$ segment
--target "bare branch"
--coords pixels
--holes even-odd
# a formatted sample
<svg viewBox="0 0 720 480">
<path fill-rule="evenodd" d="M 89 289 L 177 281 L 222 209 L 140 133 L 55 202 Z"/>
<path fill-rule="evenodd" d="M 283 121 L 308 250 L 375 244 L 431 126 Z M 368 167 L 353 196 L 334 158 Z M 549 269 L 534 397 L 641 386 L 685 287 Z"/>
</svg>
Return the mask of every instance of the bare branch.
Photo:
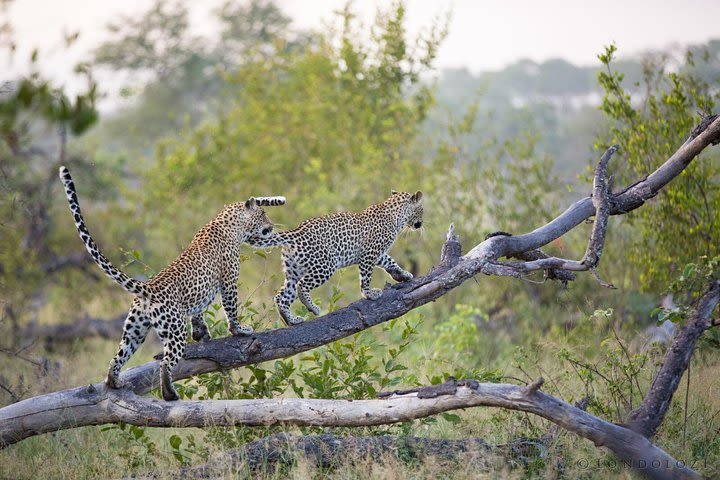
<svg viewBox="0 0 720 480">
<path fill-rule="evenodd" d="M 610 283 L 605 282 L 598 274 L 596 270 L 592 267 L 589 271 L 593 277 L 602 287 L 610 289 L 616 289 L 617 287 Z"/>
<path fill-rule="evenodd" d="M 709 124 L 706 118 L 693 132 L 689 139 L 662 165 L 644 179 L 633 184 L 622 191 L 611 196 L 612 202 L 610 215 L 622 215 L 643 205 L 645 201 L 653 197 L 668 183 L 682 172 L 704 148 L 720 141 L 720 117 L 707 117 L 713 119 Z M 495 260 L 502 257 L 511 257 L 518 253 L 539 248 L 560 237 L 595 214 L 591 198 L 587 197 L 578 201 L 549 223 L 527 234 L 508 237 L 499 236 L 489 239 L 473 248 L 465 257 L 470 258 L 482 258 L 486 260 Z"/>
<path fill-rule="evenodd" d="M 619 149 L 619 145 L 613 145 L 605 152 L 596 168 L 593 183 L 593 188 L 592 201 L 595 208 L 595 219 L 586 251 L 581 263 L 591 269 L 596 267 L 603 252 L 605 236 L 608 220 L 610 213 L 610 191 L 609 182 L 607 176 L 607 166 L 610 159 L 615 152 Z"/>
<path fill-rule="evenodd" d="M 18 394 L 14 392 L 11 388 L 11 387 L 6 385 L 4 377 L 0 374 L 0 389 L 4 390 L 5 391 L 10 395 L 13 402 L 17 402 L 21 399 L 21 395 Z"/>
<path fill-rule="evenodd" d="M 21 330 L 20 337 L 25 338 L 44 339 L 48 343 L 59 342 L 57 343 L 69 342 L 73 342 L 79 339 L 94 337 L 98 337 L 116 340 L 120 337 L 126 316 L 126 312 L 111 319 L 100 319 L 87 316 L 75 319 L 69 323 L 54 324 L 48 325 L 40 325 L 35 322 L 28 323 L 28 326 Z"/>
<path fill-rule="evenodd" d="M 84 268 L 89 265 L 91 259 L 84 251 L 64 256 L 55 257 L 42 265 L 43 271 L 48 274 L 56 272 L 63 269 L 71 267 Z"/>
<path fill-rule="evenodd" d="M 37 433 L 76 426 L 118 422 L 141 426 L 162 427 L 253 426 L 286 425 L 352 427 L 390 424 L 421 418 L 456 409 L 483 406 L 498 407 L 531 413 L 547 419 L 570 431 L 612 451 L 626 464 L 655 479 L 700 478 L 697 474 L 637 433 L 625 427 L 604 421 L 559 399 L 539 391 L 541 378 L 527 386 L 481 383 L 471 380 L 421 388 L 416 392 L 372 400 L 335 400 L 290 398 L 239 400 L 195 400 L 168 402 L 139 396 L 129 390 L 112 390 L 92 391 L 88 388 L 83 394 L 65 395 L 63 415 L 55 414 L 56 405 L 26 400 L 0 409 L 0 444 L 7 445 L 30 430 Z"/>
</svg>

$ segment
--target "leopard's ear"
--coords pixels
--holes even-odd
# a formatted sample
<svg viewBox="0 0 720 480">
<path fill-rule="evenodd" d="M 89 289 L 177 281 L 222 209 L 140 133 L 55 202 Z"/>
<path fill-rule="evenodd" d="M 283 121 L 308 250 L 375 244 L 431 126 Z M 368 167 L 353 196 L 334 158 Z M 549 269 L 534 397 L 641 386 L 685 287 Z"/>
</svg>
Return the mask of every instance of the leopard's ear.
<svg viewBox="0 0 720 480">
<path fill-rule="evenodd" d="M 257 207 L 257 203 L 255 198 L 254 197 L 250 197 L 245 203 L 245 208 L 251 210 L 256 208 Z"/>
<path fill-rule="evenodd" d="M 398 193 L 399 192 L 393 189 L 392 191 L 391 189 L 391 195 L 394 195 Z"/>
<path fill-rule="evenodd" d="M 416 203 L 420 201 L 422 198 L 423 194 L 421 191 L 417 191 L 414 195 L 412 195 L 410 199 L 411 201 Z"/>
</svg>

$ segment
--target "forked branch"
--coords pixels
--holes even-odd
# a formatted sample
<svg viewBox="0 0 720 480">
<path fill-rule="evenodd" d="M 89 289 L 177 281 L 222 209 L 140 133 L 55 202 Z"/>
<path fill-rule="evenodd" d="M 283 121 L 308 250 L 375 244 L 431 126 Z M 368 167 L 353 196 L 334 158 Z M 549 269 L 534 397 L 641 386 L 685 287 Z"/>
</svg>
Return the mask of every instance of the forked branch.
<svg viewBox="0 0 720 480">
<path fill-rule="evenodd" d="M 594 271 L 602 255 L 609 216 L 611 209 L 610 187 L 607 175 L 607 165 L 613 154 L 618 150 L 619 146 L 613 145 L 604 153 L 596 168 L 593 183 L 592 203 L 595 210 L 595 217 L 585 254 L 581 260 L 577 261 L 548 256 L 538 250 L 534 250 L 532 255 L 535 257 L 522 262 L 504 262 L 494 261 L 495 265 L 506 267 L 517 271 L 513 276 L 539 270 L 550 271 L 548 275 L 558 277 L 568 282 L 567 273 L 574 271 L 592 271 L 599 282 L 604 286 L 614 288 L 613 286 L 602 281 Z M 511 270 L 504 269 L 497 273 L 503 275 Z M 527 252 L 521 252 L 515 257 L 522 257 Z"/>
</svg>

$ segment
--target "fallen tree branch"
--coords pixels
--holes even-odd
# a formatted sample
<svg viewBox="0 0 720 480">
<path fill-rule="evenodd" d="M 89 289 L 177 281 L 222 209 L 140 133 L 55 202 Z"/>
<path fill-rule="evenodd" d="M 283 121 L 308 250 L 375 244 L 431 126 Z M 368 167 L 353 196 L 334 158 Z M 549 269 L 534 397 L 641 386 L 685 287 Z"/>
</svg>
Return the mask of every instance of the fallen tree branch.
<svg viewBox="0 0 720 480">
<path fill-rule="evenodd" d="M 625 427 L 604 421 L 559 399 L 539 391 L 541 379 L 527 386 L 479 383 L 473 380 L 458 382 L 450 380 L 441 391 L 454 393 L 438 393 L 438 386 L 425 387 L 416 392 L 374 400 L 336 400 L 291 398 L 269 399 L 199 401 L 192 400 L 171 402 L 140 396 L 128 390 L 116 390 L 96 404 L 76 403 L 70 413 L 76 416 L 75 425 L 92 425 L 121 422 L 134 425 L 156 427 L 264 426 L 283 425 L 348 427 L 382 425 L 417 419 L 456 409 L 483 406 L 499 407 L 536 414 L 553 422 L 564 428 L 611 450 L 627 465 L 636 469 L 648 468 L 643 472 L 656 479 L 699 478 L 697 474 L 656 446 L 643 436 Z M 17 409 L 15 417 L 2 419 L 0 423 L 0 439 L 7 442 L 15 425 L 31 418 L 23 415 L 23 409 Z M 422 395 L 423 389 L 437 395 Z M 54 417 L 45 416 L 45 421 L 52 422 Z M 10 409 L 24 401 L 5 408 Z"/>
<path fill-rule="evenodd" d="M 712 313 L 720 302 L 720 281 L 712 281 L 706 290 L 696 302 L 693 314 L 689 317 L 679 330 L 668 349 L 662 366 L 640 406 L 628 416 L 626 423 L 628 427 L 648 438 L 652 438 L 661 424 L 672 400 L 674 394 L 688 366 L 698 340 L 706 330 L 712 327 Z"/>
<path fill-rule="evenodd" d="M 329 314 L 295 326 L 257 334 L 250 337 L 231 337 L 189 345 L 184 358 L 173 372 L 177 380 L 202 373 L 238 367 L 293 355 L 348 336 L 391 319 L 400 317 L 409 311 L 437 299 L 478 273 L 519 277 L 518 270 L 497 260 L 537 249 L 555 240 L 598 212 L 590 197 L 585 197 L 549 223 L 527 234 L 515 236 L 494 236 L 483 241 L 462 257 L 460 244 L 451 227 L 444 245 L 441 263 L 426 275 L 385 289 L 378 300 L 361 300 Z M 221 425 L 227 424 L 225 406 L 236 408 L 237 404 L 218 401 L 194 402 L 177 402 L 161 408 L 161 402 L 137 397 L 157 386 L 159 362 L 150 362 L 126 371 L 122 377 L 125 389 L 109 390 L 101 383 L 35 397 L 0 409 L 0 448 L 37 434 L 85 425 L 117 422 L 132 418 L 140 425 L 161 426 L 194 425 L 185 421 L 185 414 L 195 409 L 208 413 L 211 420 Z M 559 413 L 573 407 L 538 392 L 529 397 L 542 396 L 544 407 L 555 406 L 557 413 L 537 408 L 539 404 L 503 402 L 491 395 L 476 405 L 489 405 L 526 411 L 543 416 L 563 427 L 615 451 L 621 459 L 629 458 L 672 458 L 648 442 L 639 444 L 641 436 L 629 429 L 610 424 L 591 416 L 581 418 L 598 426 L 590 428 L 587 423 L 575 424 L 576 417 L 565 417 Z M 646 178 L 610 197 L 608 213 L 612 215 L 624 214 L 640 206 L 684 170 L 704 148 L 720 140 L 720 118 L 716 118 L 701 131 L 697 129 L 672 157 Z M 390 416 L 346 423 L 335 417 L 323 418 L 321 425 L 363 425 L 404 420 Z M 265 409 L 277 402 L 277 408 L 294 400 L 259 400 Z M 287 423 L 290 419 L 271 409 L 276 415 L 273 423 Z M 207 419 L 196 419 L 196 425 L 207 425 Z M 509 385 L 497 385 L 492 388 L 521 388 Z M 241 410 L 236 421 L 243 419 Z"/>
<path fill-rule="evenodd" d="M 243 467 L 253 471 L 275 467 L 279 464 L 291 466 L 299 456 L 321 468 L 339 467 L 354 459 L 372 459 L 377 462 L 390 455 L 402 459 L 422 459 L 432 457 L 447 462 L 482 462 L 493 456 L 501 456 L 517 464 L 525 464 L 542 456 L 542 440 L 521 438 L 506 444 L 491 445 L 479 438 L 470 438 L 459 440 L 436 439 L 417 437 L 405 437 L 389 435 L 377 436 L 339 436 L 331 434 L 311 435 L 298 435 L 279 433 L 247 443 L 241 447 L 215 456 L 205 464 L 184 468 L 174 474 L 170 474 L 169 478 L 216 478 L 228 472 L 236 472 Z M 152 473 L 146 478 L 155 478 Z"/>
</svg>

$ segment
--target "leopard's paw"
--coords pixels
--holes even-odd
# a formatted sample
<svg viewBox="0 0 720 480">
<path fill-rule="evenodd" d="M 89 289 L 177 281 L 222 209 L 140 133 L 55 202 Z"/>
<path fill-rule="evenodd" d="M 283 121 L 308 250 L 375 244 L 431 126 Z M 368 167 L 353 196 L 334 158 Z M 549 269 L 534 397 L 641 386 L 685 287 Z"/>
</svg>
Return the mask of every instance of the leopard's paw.
<svg viewBox="0 0 720 480">
<path fill-rule="evenodd" d="M 367 299 L 371 300 L 375 300 L 379 298 L 382 294 L 382 290 L 375 288 L 373 288 L 366 292 L 363 292 L 363 296 Z"/>
</svg>

